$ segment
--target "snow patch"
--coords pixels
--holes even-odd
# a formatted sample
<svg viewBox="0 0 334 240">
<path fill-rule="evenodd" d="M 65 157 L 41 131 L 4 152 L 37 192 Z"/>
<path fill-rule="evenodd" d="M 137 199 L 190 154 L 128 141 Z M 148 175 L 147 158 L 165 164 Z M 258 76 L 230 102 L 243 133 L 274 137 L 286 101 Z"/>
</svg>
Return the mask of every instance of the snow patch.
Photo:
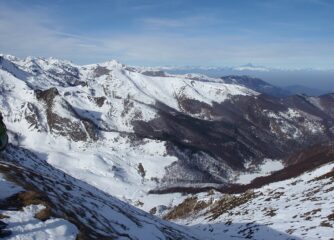
<svg viewBox="0 0 334 240">
<path fill-rule="evenodd" d="M 44 222 L 34 218 L 35 214 L 36 214 L 45 208 L 43 205 L 31 205 L 22 209 L 22 211 L 0 211 L 0 213 L 4 215 L 9 217 L 2 220 L 8 224 L 6 229 L 12 231 L 12 235 L 5 239 L 15 240 L 19 240 L 23 239 L 28 240 L 32 240 L 36 239 L 41 240 L 75 240 L 78 233 L 78 229 L 72 224 L 66 220 L 54 218 L 47 220 Z"/>
<path fill-rule="evenodd" d="M 270 175 L 273 172 L 283 169 L 284 167 L 283 163 L 281 161 L 269 159 L 265 159 L 261 165 L 259 165 L 257 170 L 247 173 L 248 172 L 242 173 L 236 177 L 237 179 L 233 182 L 237 183 L 242 184 L 247 184 L 251 182 L 254 179 L 258 177 Z"/>
</svg>

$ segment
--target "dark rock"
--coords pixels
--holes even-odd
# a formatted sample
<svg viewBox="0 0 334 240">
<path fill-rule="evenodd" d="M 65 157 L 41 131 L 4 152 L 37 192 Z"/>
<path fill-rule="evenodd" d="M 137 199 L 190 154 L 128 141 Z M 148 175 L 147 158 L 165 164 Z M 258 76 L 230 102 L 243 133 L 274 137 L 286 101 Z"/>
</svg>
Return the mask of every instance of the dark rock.
<svg viewBox="0 0 334 240">
<path fill-rule="evenodd" d="M 72 121 L 69 119 L 60 116 L 52 110 L 57 99 L 59 105 L 60 103 L 64 109 L 70 112 L 74 115 L 77 115 L 77 113 L 73 111 L 71 105 L 61 98 L 59 93 L 56 88 L 51 88 L 43 91 L 39 90 L 35 90 L 37 99 L 44 102 L 46 107 L 46 112 L 47 122 L 51 131 L 54 133 L 69 137 L 75 141 L 88 141 L 88 136 L 87 131 L 91 136 L 95 135 L 93 132 L 93 127 L 86 121 L 79 121 L 82 119 L 78 119 L 77 121 Z"/>
<path fill-rule="evenodd" d="M 12 231 L 8 230 L 4 230 L 0 229 L 0 238 L 4 238 L 9 237 L 12 233 Z"/>
<path fill-rule="evenodd" d="M 106 75 L 110 73 L 110 70 L 105 67 L 99 66 L 94 70 L 94 76 L 97 78 L 101 76 Z"/>
<path fill-rule="evenodd" d="M 0 221 L 0 229 L 5 229 L 8 225 L 8 224 L 2 221 Z"/>
<path fill-rule="evenodd" d="M 106 97 L 102 96 L 100 97 L 95 97 L 94 100 L 96 104 L 100 107 L 102 107 L 105 101 L 106 101 Z"/>
<path fill-rule="evenodd" d="M 38 100 L 42 100 L 49 105 L 51 105 L 53 100 L 56 96 L 59 96 L 59 93 L 56 87 L 51 88 L 46 90 L 35 90 L 36 97 Z"/>
<path fill-rule="evenodd" d="M 149 70 L 141 72 L 143 75 L 157 77 L 162 77 L 166 76 L 166 73 L 164 71 L 158 70 L 154 70 L 150 71 Z"/>
</svg>

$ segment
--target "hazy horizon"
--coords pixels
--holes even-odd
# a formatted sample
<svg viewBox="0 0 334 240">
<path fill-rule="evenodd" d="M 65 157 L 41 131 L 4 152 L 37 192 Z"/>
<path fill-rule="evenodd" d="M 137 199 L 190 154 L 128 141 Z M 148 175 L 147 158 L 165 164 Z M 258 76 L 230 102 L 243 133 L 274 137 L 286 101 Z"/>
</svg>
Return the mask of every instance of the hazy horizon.
<svg viewBox="0 0 334 240">
<path fill-rule="evenodd" d="M 271 84 L 282 88 L 286 88 L 294 86 L 305 87 L 307 91 L 319 95 L 334 92 L 334 86 L 333 82 L 334 76 L 334 70 L 330 69 L 325 70 L 319 69 L 293 69 L 269 68 L 262 66 L 253 65 L 249 63 L 249 64 L 238 66 L 221 66 L 219 67 L 197 66 L 133 66 L 151 69 L 162 70 L 165 72 L 173 74 L 190 74 L 188 73 L 203 74 L 212 77 L 218 78 L 231 75 L 248 76 L 261 79 Z M 48 59 L 46 57 L 40 56 L 25 56 L 20 58 L 22 59 L 32 57 Z M 0 55 L 9 55 L 17 58 L 17 56 L 0 52 Z M 109 59 L 108 61 L 118 60 L 116 59 Z M 81 65 L 76 63 L 72 61 L 74 65 Z M 69 59 L 58 59 L 67 61 Z M 95 65 L 99 63 L 91 63 Z"/>
</svg>

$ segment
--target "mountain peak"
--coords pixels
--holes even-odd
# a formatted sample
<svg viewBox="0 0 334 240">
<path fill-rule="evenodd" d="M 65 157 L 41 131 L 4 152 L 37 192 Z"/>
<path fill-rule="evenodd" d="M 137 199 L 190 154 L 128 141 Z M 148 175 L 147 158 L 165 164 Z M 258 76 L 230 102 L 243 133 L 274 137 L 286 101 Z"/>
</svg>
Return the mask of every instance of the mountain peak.
<svg viewBox="0 0 334 240">
<path fill-rule="evenodd" d="M 118 61 L 114 59 L 110 60 L 109 60 L 105 62 L 100 63 L 97 65 L 103 66 L 109 68 L 121 68 L 125 67 L 125 65 Z"/>
<path fill-rule="evenodd" d="M 8 54 L 6 54 L 0 53 L 0 57 L 1 57 L 9 61 L 16 61 L 20 59 L 15 56 Z"/>
</svg>

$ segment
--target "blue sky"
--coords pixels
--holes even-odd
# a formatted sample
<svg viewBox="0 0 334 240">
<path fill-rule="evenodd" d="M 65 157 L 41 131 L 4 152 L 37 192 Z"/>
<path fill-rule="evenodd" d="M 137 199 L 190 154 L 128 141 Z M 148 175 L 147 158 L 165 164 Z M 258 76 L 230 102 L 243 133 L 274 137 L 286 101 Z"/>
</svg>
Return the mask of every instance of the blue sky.
<svg viewBox="0 0 334 240">
<path fill-rule="evenodd" d="M 323 69 L 334 68 L 334 1 L 330 0 L 183 0 L 98 0 L 94 1 L 76 0 L 14 0 L 8 1 L 0 0 L 0 51 L 22 57 L 30 55 L 68 59 L 80 64 L 99 62 L 115 59 L 127 64 L 152 66 L 167 65 L 233 66 L 249 63 L 272 67 L 295 68 L 319 68 Z"/>
</svg>

